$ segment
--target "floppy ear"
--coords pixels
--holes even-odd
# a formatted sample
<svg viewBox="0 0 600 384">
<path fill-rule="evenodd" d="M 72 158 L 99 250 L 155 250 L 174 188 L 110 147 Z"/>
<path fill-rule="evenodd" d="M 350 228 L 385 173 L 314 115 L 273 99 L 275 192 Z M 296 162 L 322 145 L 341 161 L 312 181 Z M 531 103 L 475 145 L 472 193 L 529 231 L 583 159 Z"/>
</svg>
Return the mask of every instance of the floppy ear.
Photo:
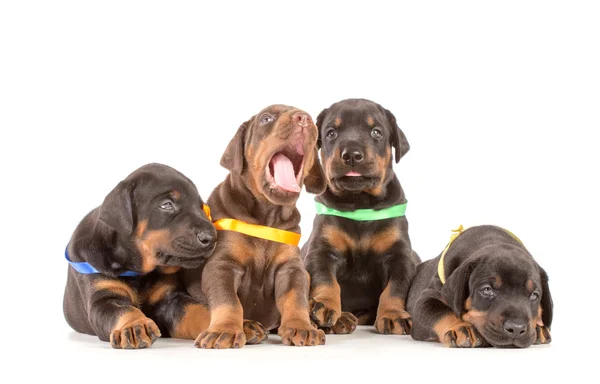
<svg viewBox="0 0 600 384">
<path fill-rule="evenodd" d="M 132 205 L 133 197 L 134 183 L 130 181 L 121 181 L 105 198 L 99 210 L 99 220 L 119 233 L 128 235 L 133 232 L 135 218 Z"/>
<path fill-rule="evenodd" d="M 550 328 L 551 326 L 553 315 L 553 302 L 550 291 L 548 281 L 549 281 L 548 276 L 544 269 L 538 265 L 539 270 L 541 279 L 542 287 L 543 290 L 541 299 L 542 315 L 542 320 L 545 327 Z"/>
<path fill-rule="evenodd" d="M 448 303 L 456 315 L 460 318 L 464 310 L 465 301 L 466 301 L 469 295 L 469 279 L 472 271 L 472 267 L 471 263 L 463 263 L 459 267 L 454 270 L 448 277 L 445 284 L 443 285 L 441 293 Z"/>
<path fill-rule="evenodd" d="M 318 153 L 317 148 L 313 148 L 313 159 L 312 164 L 304 181 L 307 192 L 312 193 L 318 195 L 322 194 L 326 188 L 326 181 L 324 173 L 320 162 Z"/>
<path fill-rule="evenodd" d="M 329 111 L 329 108 L 326 108 L 319 114 L 316 121 L 316 125 L 318 133 L 318 137 L 316 147 L 318 149 L 320 149 L 322 145 L 322 141 L 321 128 L 323 121 L 325 117 Z"/>
<path fill-rule="evenodd" d="M 249 121 L 247 121 L 239 127 L 235 135 L 231 140 L 221 158 L 220 165 L 232 172 L 239 174 L 242 173 L 244 166 L 244 153 L 246 132 Z"/>
<path fill-rule="evenodd" d="M 388 121 L 392 129 L 392 135 L 390 139 L 390 143 L 395 150 L 395 160 L 397 164 L 403 156 L 409 151 L 410 147 L 406 137 L 402 131 L 397 124 L 395 116 L 388 110 L 384 109 L 385 114 Z"/>
</svg>

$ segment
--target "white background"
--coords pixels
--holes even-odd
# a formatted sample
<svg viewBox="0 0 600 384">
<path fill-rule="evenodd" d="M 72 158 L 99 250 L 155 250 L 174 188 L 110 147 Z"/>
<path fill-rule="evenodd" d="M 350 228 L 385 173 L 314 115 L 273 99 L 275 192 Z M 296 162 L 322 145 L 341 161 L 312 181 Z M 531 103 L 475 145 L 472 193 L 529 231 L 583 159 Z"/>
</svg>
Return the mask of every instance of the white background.
<svg viewBox="0 0 600 384">
<path fill-rule="evenodd" d="M 270 2 L 132 2 L 120 0 L 96 2 L 72 1 L 5 1 L 0 6 L 0 90 L 2 242 L 1 311 L 2 349 L 10 353 L 0 374 L 55 378 L 71 382 L 137 379 L 166 382 L 245 381 L 324 381 L 382 379 L 398 382 L 505 381 L 590 378 L 591 348 L 597 348 L 597 290 L 599 246 L 598 130 L 600 126 L 600 13 L 597 3 L 580 1 L 420 2 Z M 229 351 L 197 351 L 190 341 L 160 340 L 146 351 L 116 351 L 94 338 L 73 333 L 63 320 L 62 297 L 67 269 L 62 252 L 79 220 L 131 171 L 148 162 L 161 162 L 177 168 L 195 181 L 204 199 L 226 174 L 219 164 L 221 153 L 239 125 L 268 104 L 281 103 L 297 106 L 315 116 L 332 102 L 351 97 L 371 98 L 394 112 L 412 147 L 396 169 L 409 201 L 410 235 L 415 249 L 425 260 L 436 256 L 446 244 L 451 228 L 488 223 L 501 225 L 518 234 L 549 274 L 555 307 L 552 345 L 521 350 L 453 350 L 400 337 L 375 335 L 366 327 L 353 336 L 329 337 L 327 346 L 316 348 L 283 348 L 275 335 L 264 345 Z M 312 196 L 304 193 L 299 202 L 305 239 L 310 231 L 313 215 Z"/>
</svg>

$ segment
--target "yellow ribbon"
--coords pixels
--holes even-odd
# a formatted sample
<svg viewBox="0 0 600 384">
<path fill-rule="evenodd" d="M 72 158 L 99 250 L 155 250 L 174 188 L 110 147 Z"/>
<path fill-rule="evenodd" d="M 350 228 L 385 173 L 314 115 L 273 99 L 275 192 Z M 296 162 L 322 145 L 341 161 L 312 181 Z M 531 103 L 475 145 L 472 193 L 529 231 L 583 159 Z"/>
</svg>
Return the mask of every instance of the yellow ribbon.
<svg viewBox="0 0 600 384">
<path fill-rule="evenodd" d="M 444 264 L 444 257 L 451 245 L 459 235 L 465 231 L 465 230 L 462 224 L 456 229 L 451 231 L 454 233 L 451 235 L 450 240 L 448 244 L 442 253 L 438 265 L 438 275 L 443 285 L 446 282 Z M 523 245 L 522 241 L 515 235 L 511 232 L 503 228 L 501 228 L 505 231 L 516 240 Z"/>
<path fill-rule="evenodd" d="M 202 207 L 204 212 L 210 221 L 212 222 L 212 220 L 210 208 L 207 204 L 203 204 Z"/>
<path fill-rule="evenodd" d="M 218 230 L 228 230 L 263 239 L 286 244 L 298 246 L 300 241 L 301 235 L 297 233 L 259 225 L 251 224 L 239 220 L 226 218 L 227 219 L 221 219 L 214 222 L 215 228 Z"/>
</svg>

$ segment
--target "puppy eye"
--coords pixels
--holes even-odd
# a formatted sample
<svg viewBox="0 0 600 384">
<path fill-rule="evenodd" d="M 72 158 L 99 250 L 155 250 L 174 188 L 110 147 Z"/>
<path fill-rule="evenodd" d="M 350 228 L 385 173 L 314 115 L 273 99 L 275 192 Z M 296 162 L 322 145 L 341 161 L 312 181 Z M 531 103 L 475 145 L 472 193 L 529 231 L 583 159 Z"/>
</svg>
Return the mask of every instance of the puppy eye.
<svg viewBox="0 0 600 384">
<path fill-rule="evenodd" d="M 337 131 L 333 128 L 328 128 L 325 133 L 326 138 L 332 140 L 336 138 L 337 138 L 338 135 Z"/>
<path fill-rule="evenodd" d="M 536 301 L 540 298 L 540 294 L 537 292 L 533 292 L 530 296 L 530 300 L 532 301 Z"/>
<path fill-rule="evenodd" d="M 371 132 L 371 134 L 372 138 L 377 139 L 379 139 L 383 137 L 383 135 L 380 129 L 376 128 L 373 128 Z"/>
<path fill-rule="evenodd" d="M 481 295 L 487 298 L 491 298 L 495 296 L 495 292 L 493 288 L 491 286 L 487 285 L 488 286 L 484 286 L 480 291 Z"/>
<path fill-rule="evenodd" d="M 165 201 L 160 205 L 160 209 L 167 211 L 173 211 L 174 209 L 173 203 L 170 201 Z"/>
<path fill-rule="evenodd" d="M 270 123 L 275 119 L 270 115 L 266 114 L 262 116 L 261 115 L 260 121 L 260 125 L 265 125 Z"/>
</svg>

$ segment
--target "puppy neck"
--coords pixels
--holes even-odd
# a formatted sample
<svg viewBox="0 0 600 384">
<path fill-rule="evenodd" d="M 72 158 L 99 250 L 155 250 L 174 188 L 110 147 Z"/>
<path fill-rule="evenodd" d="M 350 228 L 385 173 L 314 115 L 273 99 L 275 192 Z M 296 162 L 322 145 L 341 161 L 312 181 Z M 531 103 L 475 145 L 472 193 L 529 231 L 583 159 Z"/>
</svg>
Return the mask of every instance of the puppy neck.
<svg viewBox="0 0 600 384">
<path fill-rule="evenodd" d="M 329 207 L 344 211 L 351 211 L 359 209 L 381 209 L 390 207 L 399 204 L 407 203 L 404 192 L 396 175 L 394 174 L 391 180 L 384 187 L 380 195 L 374 195 L 363 191 L 359 192 L 343 191 L 340 193 L 334 193 L 329 186 L 324 193 L 316 197 L 317 201 Z"/>
</svg>

